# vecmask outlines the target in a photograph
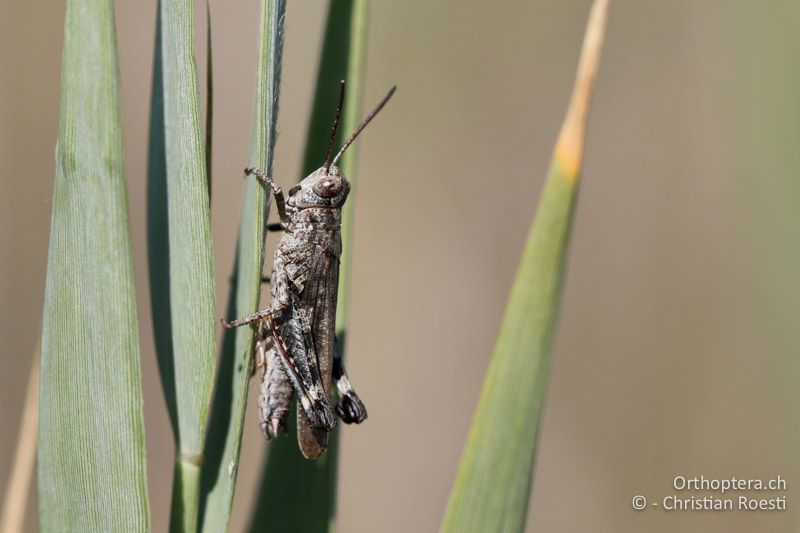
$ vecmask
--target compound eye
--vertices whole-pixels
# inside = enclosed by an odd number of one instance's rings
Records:
[[[316,183],[313,189],[315,194],[316,194],[322,198],[333,198],[341,192],[342,188],[342,180],[335,176],[329,176]]]
[[[289,196],[293,196],[298,192],[300,191],[301,187],[301,185],[300,184],[296,184],[288,191]]]

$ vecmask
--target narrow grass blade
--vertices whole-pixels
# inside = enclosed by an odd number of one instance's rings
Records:
[[[252,531],[334,531],[338,454],[338,433],[331,435],[328,451],[318,461],[307,461],[300,453],[291,429],[289,438],[282,437],[271,442],[251,527]],[[368,0],[333,0],[330,4],[303,166],[303,177],[320,167],[328,147],[331,124],[338,94],[339,80],[347,80],[347,91],[340,127],[339,144],[353,131],[361,118],[362,100],[364,85],[366,32]],[[343,214],[342,234],[343,252],[341,259],[337,315],[337,332],[339,341],[343,348],[348,299],[347,281],[351,254],[349,240],[355,193],[352,191]],[[341,159],[339,167],[347,177],[355,191],[355,163],[358,149],[355,144]]]
[[[210,202],[212,187],[213,128],[213,96],[214,92],[213,75],[212,31],[210,4],[207,0],[206,4],[207,24],[206,69],[206,109],[205,132],[205,146],[207,177],[209,200]]]
[[[175,436],[177,452],[173,489],[172,530],[196,531],[200,489],[200,472],[208,408],[213,380],[216,315],[213,258],[210,230],[208,185],[202,120],[200,115],[198,81],[194,52],[194,5],[192,0],[162,0],[159,6],[152,106],[148,187],[148,229],[151,290],[154,331],[162,381]]]
[[[34,356],[27,389],[15,451],[12,464],[12,469],[3,498],[2,510],[0,514],[0,533],[17,533],[23,531],[24,519],[28,504],[28,497],[34,469],[37,437],[38,409],[39,368],[40,350],[38,345]]]
[[[62,93],[44,310],[41,358],[38,461],[39,514],[42,531],[148,531],[149,511],[147,496],[139,343],[124,171],[120,96],[113,8],[111,0],[67,1],[62,70]]]
[[[203,494],[201,530],[211,532],[225,531],[229,522],[238,470],[242,431],[252,365],[253,328],[243,327],[225,332],[208,437],[202,477]],[[264,0],[262,4],[261,26],[256,87],[256,102],[249,164],[262,169],[271,174],[275,147],[285,8],[285,0]],[[264,228],[268,213],[268,201],[263,185],[253,176],[246,181],[233,284],[227,314],[229,320],[252,313],[258,308],[263,264]]]
[[[530,231],[492,357],[441,529],[446,532],[481,531],[522,531],[526,518],[532,474],[553,338],[559,310],[568,243],[584,149],[585,131],[607,14],[608,0],[597,0],[592,7],[572,98],[556,147],[536,216]]]

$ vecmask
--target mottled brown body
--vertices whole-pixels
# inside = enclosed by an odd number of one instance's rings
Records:
[[[337,415],[346,423],[359,423],[366,419],[367,411],[351,385],[336,345],[335,331],[341,237],[341,211],[350,189],[348,181],[335,163],[394,93],[394,87],[359,126],[331,161],[332,150],[344,95],[344,82],[342,82],[339,102],[331,133],[331,141],[324,165],[291,188],[287,200],[278,185],[259,169],[246,169],[246,174],[256,176],[271,187],[281,221],[277,228],[285,231],[276,248],[271,279],[271,306],[251,315],[223,324],[228,328],[251,324],[258,324],[255,348],[257,363],[263,370],[259,399],[260,427],[269,440],[285,429],[293,395],[297,397],[298,444],[305,458],[316,459],[326,450],[329,432],[336,428]],[[332,386],[335,381],[339,399],[335,413],[332,407]]]
[[[313,339],[311,346],[296,347],[297,352],[306,350],[305,358],[311,365],[298,364],[299,372],[315,382],[313,368],[315,359],[321,389],[318,393],[322,404],[327,403],[329,409],[332,389],[332,363],[335,341],[336,302],[338,285],[339,258],[341,253],[340,229],[341,217],[339,210],[330,208],[308,208],[292,216],[291,233],[287,232],[280,241],[276,250],[272,278],[272,292],[273,300],[287,299],[300,302],[303,312],[300,321],[303,336]],[[313,459],[322,454],[327,446],[327,431],[333,428],[317,427],[311,423],[302,403],[298,401],[297,414],[298,443],[305,457]],[[263,413],[268,417],[285,417],[284,405],[277,405],[273,411]],[[287,322],[278,328],[282,335],[292,336],[291,323]],[[268,394],[282,387],[278,382],[268,387]]]
[[[311,460],[319,457],[327,447],[327,435],[336,425],[336,415],[332,406],[332,388],[335,380],[341,401],[336,410],[344,422],[359,423],[366,419],[366,410],[350,384],[336,348],[335,328],[340,250],[341,210],[349,192],[349,184],[336,166],[317,170],[291,189],[285,206],[280,188],[260,171],[250,170],[273,188],[282,218],[281,229],[286,231],[278,243],[274,258],[271,280],[272,303],[268,308],[225,325],[232,328],[253,322],[259,324],[255,348],[258,364],[263,370],[259,399],[260,427],[269,440],[286,428],[292,398],[296,393],[298,401],[297,413],[298,441],[303,455]]]

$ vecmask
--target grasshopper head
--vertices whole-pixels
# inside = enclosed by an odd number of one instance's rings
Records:
[[[350,186],[344,175],[334,164],[328,168],[322,167],[313,172],[299,183],[290,189],[287,204],[300,210],[308,208],[338,208],[343,205],[349,192]]]
[[[355,131],[342,146],[336,155],[331,160],[340,114],[344,99],[344,80],[340,86],[340,94],[331,134],[330,142],[323,166],[315,171],[289,190],[287,205],[297,210],[301,210],[309,208],[327,208],[334,209],[341,208],[345,201],[349,192],[350,186],[344,175],[336,165],[337,162],[347,149],[392,96],[397,87],[393,87],[378,105],[357,127]]]

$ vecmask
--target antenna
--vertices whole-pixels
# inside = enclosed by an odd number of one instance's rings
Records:
[[[331,163],[334,166],[336,163],[346,150],[363,130],[385,105],[395,92],[397,86],[393,86],[387,94],[376,107],[364,120],[356,129],[349,139],[345,143],[333,159]]]
[[[325,161],[323,165],[326,175],[330,166],[330,160],[335,140],[345,94],[345,80],[340,80],[340,92],[335,115],[331,131],[330,143],[327,151]]]

